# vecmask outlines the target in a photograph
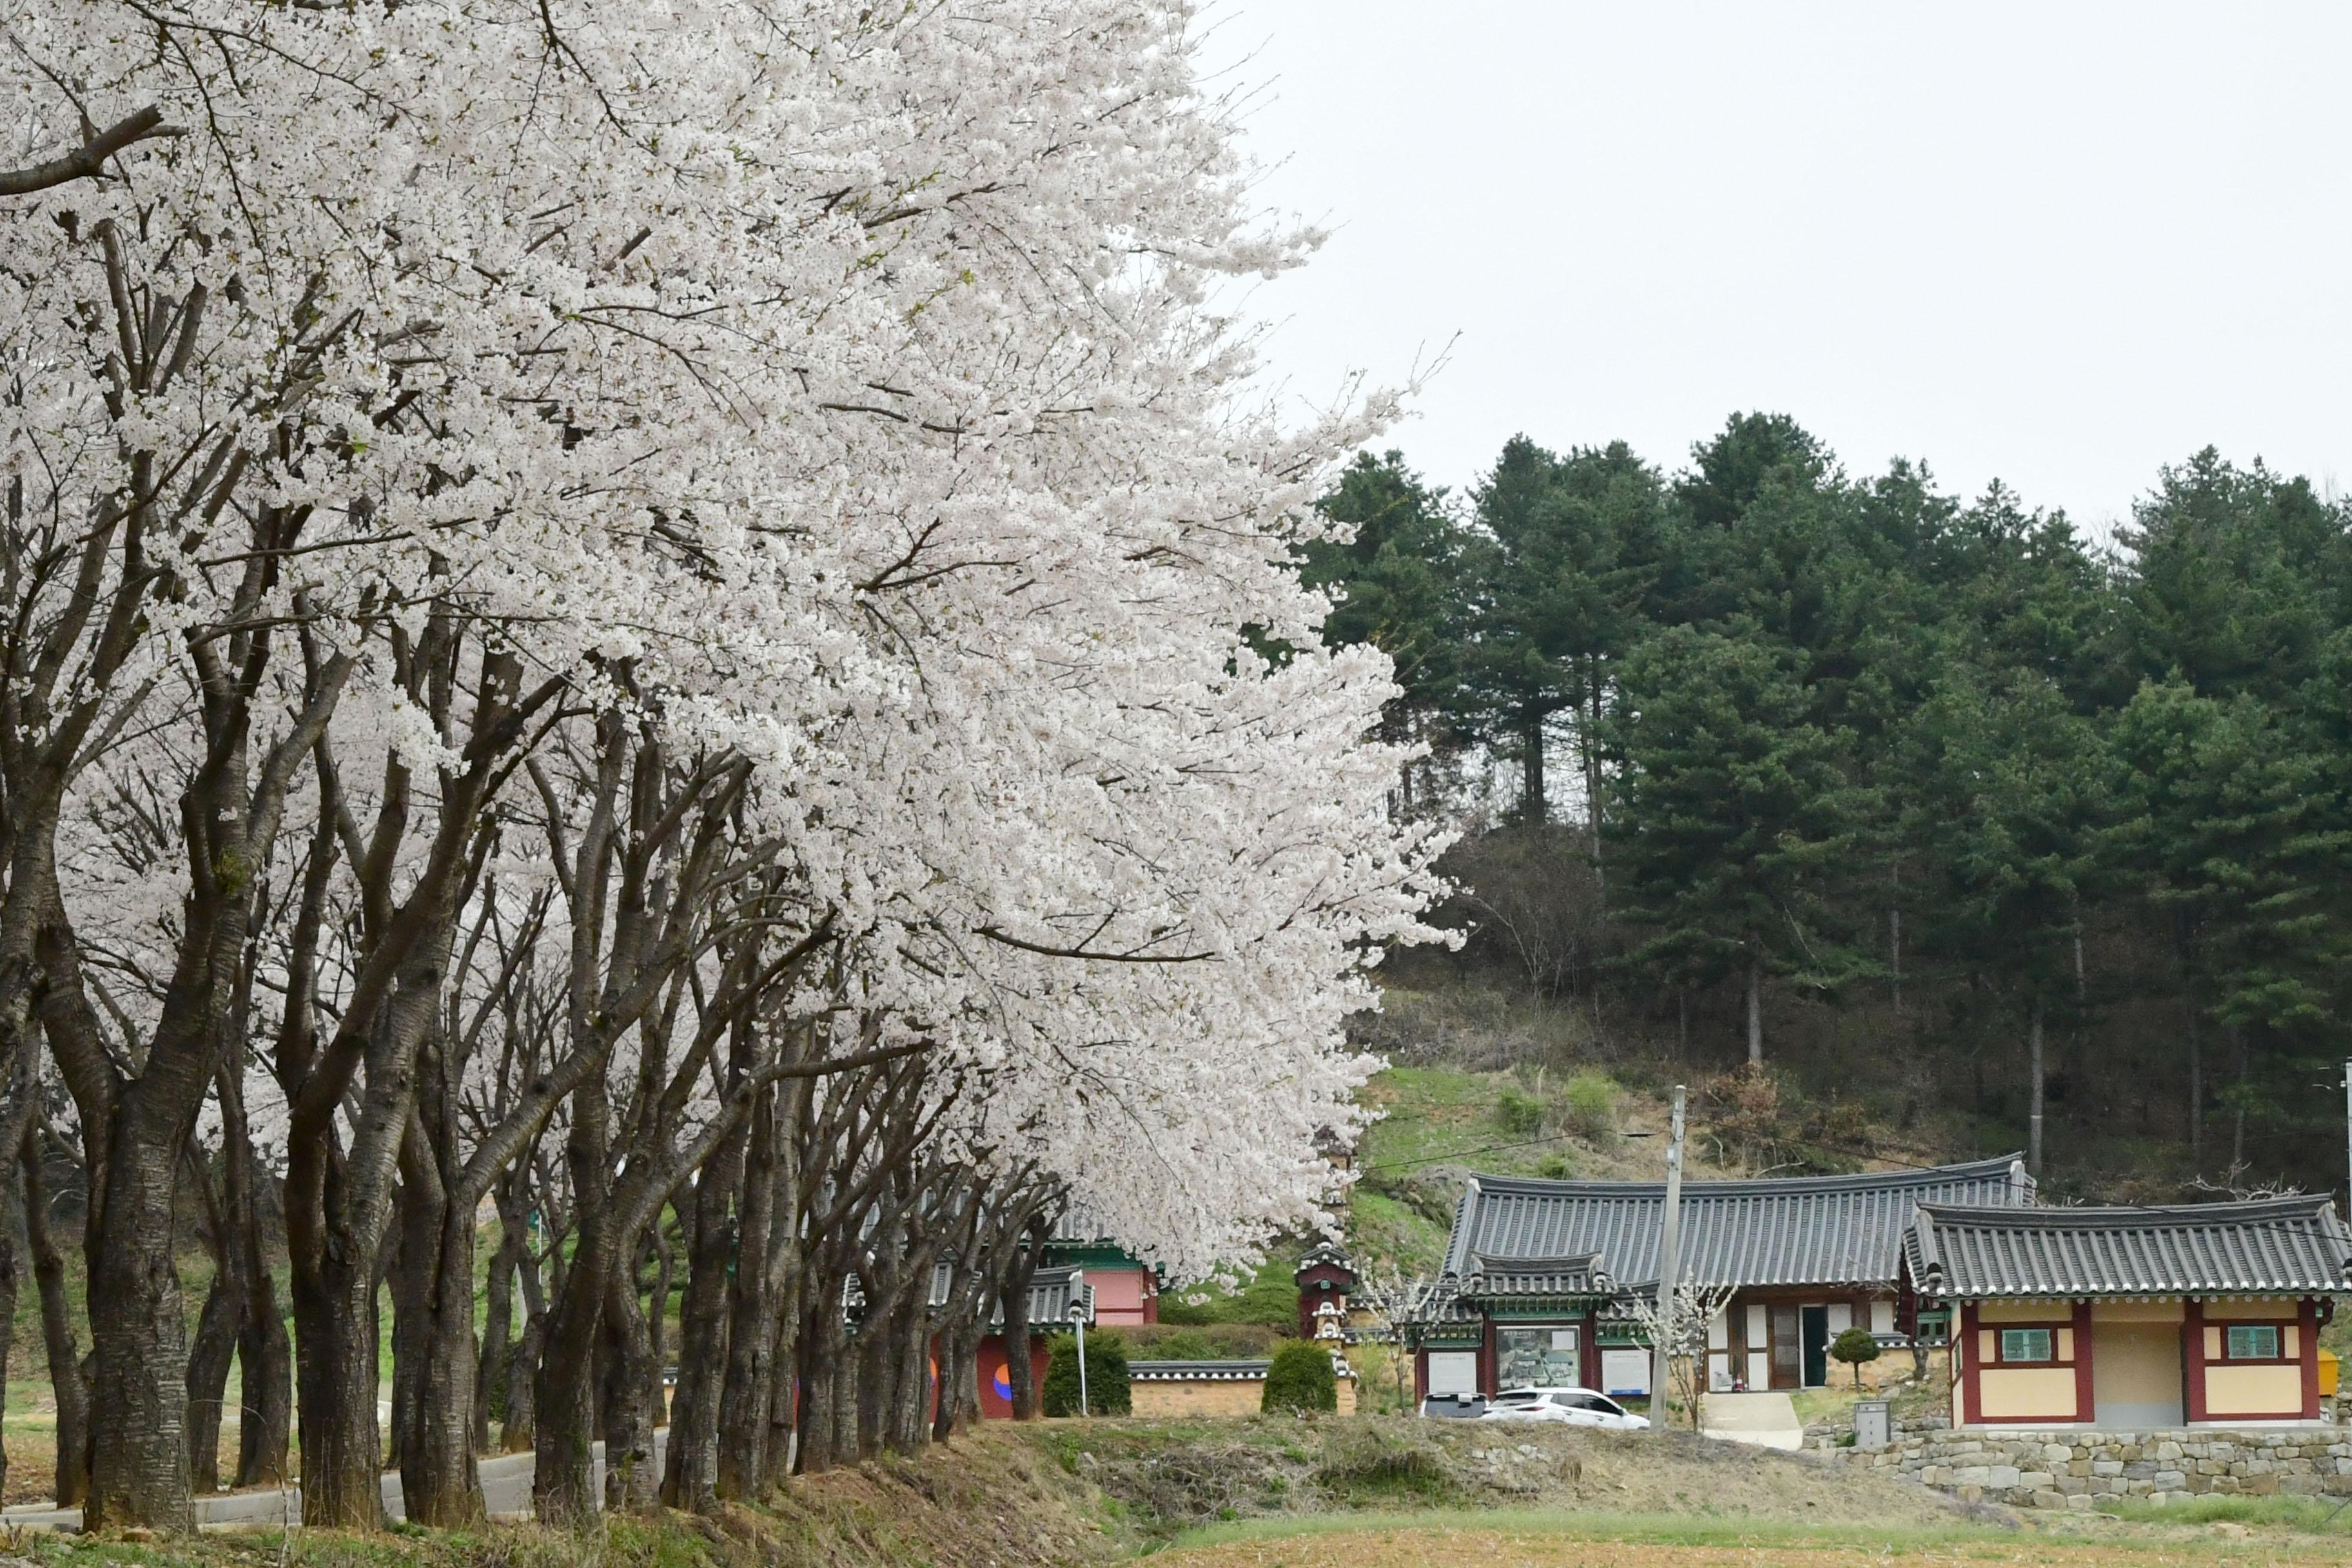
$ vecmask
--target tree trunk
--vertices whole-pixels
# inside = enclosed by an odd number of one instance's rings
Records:
[[[1897,907],[1890,907],[1888,912],[1890,952],[1891,994],[1892,1010],[1896,1018],[1901,1018],[1904,1011],[1903,991],[1901,910]]]
[[[1040,1408],[1034,1365],[1034,1352],[1025,1314],[1026,1285],[1020,1288],[1024,1308],[1017,1316],[1008,1303],[1013,1292],[1008,1289],[1003,1334],[1009,1397],[1013,1420],[1033,1421],[1039,1418]]]
[[[2243,1168],[2245,1160],[2246,1096],[2250,1075],[2249,1056],[2242,1025],[2232,1020],[2226,1026],[2233,1060],[2235,1081],[2231,1167],[2233,1180]]]
[[[486,1282],[484,1321],[477,1363],[475,1405],[475,1442],[478,1452],[488,1447],[489,1440],[488,1424],[493,1417],[502,1420],[507,1407],[508,1369],[513,1330],[513,1282],[521,1260],[522,1222],[500,1203],[500,1239]]]
[[[541,1347],[548,1324],[544,1312],[528,1317],[509,1355],[506,1379],[507,1399],[500,1432],[500,1447],[504,1453],[517,1453],[533,1450],[536,1441],[536,1396]]]
[[[927,1289],[918,1288],[904,1309],[896,1344],[898,1364],[886,1439],[893,1448],[903,1454],[914,1454],[928,1441],[933,1416],[929,1405],[933,1398],[945,1405],[944,1390],[936,1378],[937,1347],[925,1301]],[[930,1271],[927,1264],[923,1271],[927,1280]]]
[[[774,1394],[779,1254],[797,1256],[793,1237],[773,1225],[780,1207],[789,1215],[792,1198],[782,1186],[784,1161],[779,1159],[775,1096],[765,1090],[750,1115],[733,1272],[728,1285],[727,1362],[716,1410],[716,1496],[746,1502],[761,1495],[768,1466],[766,1452]],[[674,1407],[672,1442],[675,1447],[682,1418]],[[682,1355],[679,1405],[685,1401],[686,1358]]]
[[[711,1513],[718,1504],[719,1405],[730,1364],[730,1269],[749,1276],[765,1265],[764,1247],[753,1253],[748,1236],[739,1242],[730,1225],[731,1208],[742,1183],[748,1131],[738,1131],[705,1166],[695,1187],[688,1275],[679,1313],[678,1367],[661,1490],[662,1502],[671,1507]]]
[[[835,1407],[846,1394],[847,1340],[840,1321],[840,1282],[837,1276],[828,1272],[816,1276],[817,1291],[808,1304],[804,1333],[803,1386],[798,1431],[798,1469],[805,1475],[828,1470],[845,1454],[838,1440],[840,1426]]]
[[[540,1346],[534,1403],[534,1510],[541,1523],[559,1528],[577,1527],[592,1521],[597,1506],[593,1491],[593,1450],[599,1408],[597,1364],[608,1284],[611,1243],[601,1190],[581,1194],[578,1245],[550,1310]],[[575,1106],[574,1137],[579,1136],[579,1109]]]
[[[414,1524],[456,1529],[478,1527],[488,1518],[478,1474],[474,1397],[478,1378],[473,1317],[475,1235],[473,1208],[460,1190],[455,1202],[441,1162],[457,1156],[446,1135],[416,1139],[404,1160],[403,1205],[405,1212],[397,1304],[399,1316],[414,1320],[403,1337],[417,1362],[405,1392],[413,1405],[401,1427],[398,1457],[406,1519]]]
[[[2042,1173],[2043,1150],[2045,1076],[2044,1057],[2044,999],[2038,988],[2032,998],[2031,1011],[2029,1057],[2029,1169],[2037,1178]]]
[[[215,1076],[223,1121],[224,1222],[230,1229],[226,1242],[237,1264],[236,1275],[245,1292],[236,1350],[240,1377],[239,1448],[235,1484],[243,1487],[283,1484],[286,1479],[292,1415],[291,1348],[278,1307],[274,1280],[263,1247],[255,1162],[242,1096],[241,1072],[226,1068]]]
[[[654,1356],[649,1321],[637,1294],[633,1269],[614,1274],[605,1306],[606,1349],[604,1436],[605,1447],[604,1502],[612,1511],[646,1511],[657,1501],[659,1476],[654,1462],[655,1414],[647,1400],[648,1388],[658,1388],[659,1366]]]
[[[5,1183],[6,1200],[0,1204],[0,1408],[5,1408],[8,1358],[13,1350],[16,1304],[20,1287],[19,1255],[16,1244],[21,1173],[10,1169],[0,1180]],[[0,1441],[0,1494],[4,1494],[10,1465],[5,1443]]]
[[[1764,1060],[1761,1005],[1762,978],[1762,963],[1760,954],[1751,938],[1747,981],[1746,1003],[1748,1060],[1751,1068],[1761,1068]]]
[[[190,1353],[187,1376],[189,1397],[189,1458],[193,1489],[199,1496],[220,1490],[218,1454],[227,1379],[241,1330],[246,1289],[234,1263],[217,1271],[208,1290]],[[224,1251],[230,1243],[223,1237]]]
[[[240,1487],[278,1486],[286,1482],[292,1421],[292,1348],[277,1305],[274,1284],[265,1267],[248,1284],[248,1308],[244,1315],[237,1349],[241,1391],[238,1461],[235,1483]]]
[[[764,1490],[782,1486],[797,1466],[803,1391],[800,1377],[806,1278],[792,1208],[781,1208],[772,1229],[772,1248],[781,1248],[787,1256],[773,1286],[771,1321],[772,1336],[767,1392],[768,1426],[759,1482]]]
[[[551,1311],[539,1358],[534,1415],[534,1505],[540,1522],[558,1528],[575,1527],[592,1520],[597,1504],[591,1490],[593,1436],[597,1408],[596,1345],[602,1331],[602,1291],[583,1292],[575,1289],[582,1268],[575,1258],[571,1279]],[[593,1303],[581,1301],[583,1295],[595,1298]]]
[[[869,1316],[860,1323],[855,1339],[857,1397],[855,1455],[861,1463],[880,1454],[887,1434],[892,1387],[898,1368],[896,1336],[888,1323]]]
[[[966,1426],[974,1374],[972,1364],[972,1339],[967,1320],[958,1317],[943,1326],[938,1341],[939,1365],[936,1403],[930,1427],[931,1440],[943,1444]]]
[[[354,1259],[352,1247],[331,1243],[317,1268],[305,1267],[298,1247],[290,1296],[296,1325],[297,1396],[301,1457],[303,1523],[310,1527],[374,1529],[382,1527],[381,1479],[383,1448],[377,1415],[379,1328],[373,1248]]]
[[[2201,1173],[2204,1115],[2201,1047],[2199,1028],[2200,1012],[2192,1001],[2189,1008],[2186,1029],[2189,1064],[2189,1138],[2193,1167]]]
[[[26,1233],[40,1301],[44,1340],[57,1413],[57,1460],[54,1494],[60,1507],[79,1506],[89,1494],[89,1414],[87,1372],[77,1344],[65,1287],[64,1259],[48,1223],[48,1204],[40,1153],[28,1143],[23,1162]]]
[[[1545,717],[1539,713],[1525,717],[1522,721],[1523,749],[1523,781],[1522,815],[1530,823],[1541,824],[1549,820],[1544,757]]]
[[[666,1415],[667,1392],[664,1381],[669,1359],[666,1325],[675,1268],[675,1256],[667,1232],[657,1213],[651,1229],[656,1262],[656,1281],[646,1297],[645,1313],[647,1341],[644,1361],[645,1392],[643,1397],[654,1426],[662,1425]]]
[[[92,1342],[89,1397],[90,1467],[84,1521],[92,1531],[134,1525],[190,1533],[195,1525],[188,1469],[187,1345],[184,1302],[174,1260],[174,1201],[188,1128],[174,1119],[166,1126],[152,1084],[143,1079],[124,1087],[106,1145],[102,1203],[86,1230],[88,1305]]]

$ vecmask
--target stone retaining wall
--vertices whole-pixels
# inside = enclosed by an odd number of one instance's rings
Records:
[[[2352,1495],[2352,1431],[2334,1426],[2257,1431],[2195,1429],[2126,1433],[2058,1432],[2017,1435],[1951,1430],[1900,1434],[1884,1449],[1830,1448],[1825,1453],[1851,1467],[1891,1469],[1970,1500],[1991,1500],[2019,1507],[2093,1510],[2109,1498],[2137,1498],[2166,1503],[2206,1493]]]

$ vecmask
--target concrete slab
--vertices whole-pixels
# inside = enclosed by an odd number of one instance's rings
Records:
[[[1804,1432],[1794,1410],[1791,1398],[1786,1392],[1755,1392],[1739,1394],[1708,1394],[1702,1407],[1703,1436],[1789,1451],[1801,1450]]]

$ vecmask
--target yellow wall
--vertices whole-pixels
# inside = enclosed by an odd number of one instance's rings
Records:
[[[2125,1322],[2102,1325],[2093,1337],[2093,1361],[2096,1398],[2104,1405],[2179,1405],[2184,1397],[2180,1340],[2177,1329],[2168,1324]]]
[[[2207,1320],[2228,1320],[2294,1319],[2299,1316],[2299,1304],[2296,1300],[2275,1298],[2208,1300],[2204,1304],[2203,1313]]]
[[[2185,1317],[2183,1303],[2178,1300],[2163,1301],[2097,1301],[2093,1304],[2093,1322],[2181,1323]]]
[[[1980,1415],[1987,1419],[2042,1418],[2069,1422],[2081,1419],[2076,1411],[2075,1371],[2070,1368],[1985,1369],[1979,1374]]]
[[[2025,1323],[2043,1324],[2070,1322],[2073,1317],[2074,1306],[2070,1300],[2042,1300],[1986,1301],[1979,1304],[1978,1313],[1979,1321],[1985,1323]]]
[[[1263,1379],[1206,1380],[1173,1382],[1135,1380],[1130,1386],[1133,1415],[1139,1416],[1170,1416],[1255,1415],[1260,1411],[1264,1391]],[[1340,1414],[1354,1414],[1358,1408],[1356,1378],[1339,1379],[1338,1407]]]
[[[2220,1363],[2207,1366],[2205,1373],[2207,1415],[2215,1419],[2253,1415],[2275,1415],[2302,1410],[2302,1372],[2297,1364],[2249,1366]]]

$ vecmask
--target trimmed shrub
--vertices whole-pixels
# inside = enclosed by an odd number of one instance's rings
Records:
[[[1494,1116],[1502,1131],[1515,1137],[1533,1137],[1540,1131],[1544,1121],[1544,1106],[1539,1100],[1514,1089],[1505,1089],[1496,1102]]]
[[[1297,1411],[1336,1411],[1338,1406],[1337,1385],[1329,1352],[1316,1342],[1289,1341],[1279,1346],[1273,1355],[1265,1385],[1261,1407],[1264,1412]]]
[[[1085,1387],[1089,1413],[1096,1415],[1128,1415],[1132,1409],[1129,1359],[1124,1342],[1117,1333],[1097,1332],[1087,1335]],[[1075,1333],[1055,1334],[1042,1394],[1044,1414],[1049,1417],[1080,1415],[1080,1375]]]
[[[1856,1325],[1842,1331],[1829,1348],[1830,1357],[1853,1366],[1855,1384],[1860,1387],[1860,1365],[1879,1358],[1881,1348],[1869,1330]]]
[[[1584,1072],[1570,1079],[1564,1091],[1569,1121],[1574,1131],[1591,1141],[1615,1136],[1618,1127],[1618,1089],[1612,1079],[1600,1072]]]

